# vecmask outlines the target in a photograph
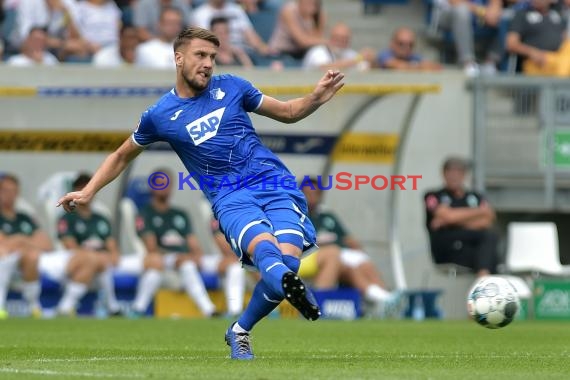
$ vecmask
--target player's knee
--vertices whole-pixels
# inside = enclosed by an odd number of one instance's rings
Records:
[[[271,233],[267,232],[262,232],[250,238],[246,242],[246,236],[242,241],[242,248],[241,246],[242,251],[246,252],[253,258],[256,250],[261,243],[265,244],[265,242],[278,246],[277,240],[275,238]]]

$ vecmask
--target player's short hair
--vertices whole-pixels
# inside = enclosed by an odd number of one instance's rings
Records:
[[[198,39],[205,40],[212,43],[217,47],[221,46],[219,40],[215,34],[209,30],[197,27],[189,27],[181,32],[177,37],[174,42],[173,46],[175,53],[182,46],[194,39]]]
[[[19,179],[13,174],[9,173],[3,173],[1,174],[0,175],[0,183],[6,181],[10,181],[12,182],[19,187],[20,183]]]
[[[91,175],[87,173],[80,173],[77,178],[76,178],[72,184],[72,187],[74,191],[78,191],[82,189],[88,184],[91,179]]]

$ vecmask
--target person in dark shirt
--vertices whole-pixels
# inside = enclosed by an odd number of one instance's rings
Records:
[[[120,308],[115,294],[113,274],[113,268],[118,265],[119,259],[118,245],[111,233],[111,224],[107,217],[96,211],[89,205],[76,208],[76,212],[63,214],[58,223],[58,237],[66,249],[82,249],[93,254],[97,262],[96,272],[99,273],[99,285],[103,291],[108,312],[112,316],[120,316]],[[82,173],[76,179],[72,185],[74,191],[80,191],[91,179],[90,174]]]
[[[424,196],[426,211],[426,226],[429,233],[432,257],[436,264],[451,263],[470,268],[480,277],[495,273],[498,259],[497,249],[498,235],[491,229],[496,217],[493,209],[482,195],[474,191],[467,190],[464,186],[465,176],[469,166],[463,159],[452,157],[445,161],[443,167],[443,175],[446,185],[440,190],[426,192]]]
[[[7,174],[0,178],[0,319],[6,318],[8,314],[4,308],[9,282],[13,271],[19,266],[24,280],[22,292],[23,297],[29,304],[32,316],[39,318],[42,314],[42,310],[39,300],[41,289],[39,278],[40,272],[59,282],[65,282],[65,288],[64,293],[57,307],[57,312],[62,315],[73,315],[76,304],[86,293],[94,274],[94,260],[90,254],[81,250],[53,250],[52,242],[47,233],[40,228],[31,215],[24,214],[16,209],[16,201],[19,195],[19,181],[15,175]]]
[[[517,10],[511,24],[507,35],[506,46],[508,52],[520,56],[524,59],[523,64],[523,72],[529,75],[555,75],[566,76],[570,75],[570,44],[567,43],[566,32],[567,23],[562,14],[550,0],[531,0],[530,6]]]
[[[173,185],[171,184],[161,190],[151,189],[151,202],[143,208],[137,218],[137,230],[146,248],[144,263],[145,270],[139,282],[139,287],[133,306],[133,311],[137,314],[144,313],[161,283],[161,272],[165,269],[179,271],[181,280],[186,293],[193,299],[204,316],[210,317],[217,314],[216,309],[208,294],[199,272],[203,253],[198,240],[192,230],[191,221],[185,211],[172,207],[170,201]],[[175,178],[168,169],[158,169],[152,173],[163,172],[171,179]]]
[[[51,249],[51,244],[46,234],[38,228],[37,224],[30,216],[18,211],[15,206],[16,200],[19,195],[19,181],[14,175],[6,174],[0,178],[0,319],[8,318],[8,313],[5,307],[10,278],[14,270],[19,266],[24,281],[23,286],[23,295],[30,306],[32,315],[41,316],[41,307],[39,302],[40,288],[38,269],[38,262],[41,251]]]

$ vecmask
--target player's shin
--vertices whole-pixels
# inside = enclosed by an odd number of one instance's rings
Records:
[[[256,285],[245,311],[234,326],[234,330],[241,328],[247,332],[251,331],[255,324],[256,324],[275,309],[284,298],[280,295],[275,293],[270,288],[262,279]]]
[[[292,271],[296,273],[298,273],[300,266],[301,262],[300,259],[294,256],[290,255],[283,255],[283,263]]]
[[[256,244],[254,251],[254,262],[260,273],[263,280],[273,292],[283,297],[282,281],[284,273],[291,272],[288,266],[283,263],[283,258],[280,250],[276,245],[269,241],[262,241]]]

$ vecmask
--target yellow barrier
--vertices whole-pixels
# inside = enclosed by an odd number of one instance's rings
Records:
[[[193,301],[188,296],[185,292],[166,289],[162,289],[157,292],[154,301],[154,313],[157,318],[204,318],[204,316]],[[224,312],[227,310],[226,305],[224,291],[215,290],[213,291],[207,291],[218,312]],[[244,297],[244,308],[252,295],[247,291]]]

